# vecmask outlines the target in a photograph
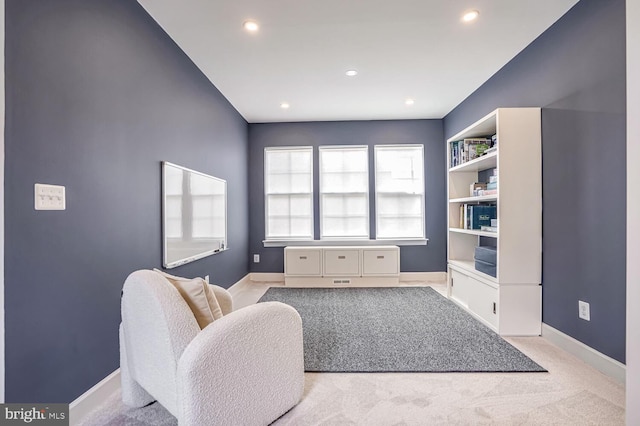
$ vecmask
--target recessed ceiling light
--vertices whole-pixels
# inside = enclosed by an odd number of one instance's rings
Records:
[[[411,98],[407,98],[405,101],[405,105],[409,106],[414,105],[415,101],[415,100]]]
[[[251,32],[257,32],[259,28],[259,26],[257,22],[253,20],[248,20],[243,23],[243,27],[246,31]]]
[[[358,73],[358,71],[353,69],[349,70],[347,70],[345,74],[350,77],[356,76]]]
[[[479,14],[480,13],[476,10],[470,10],[466,12],[465,12],[462,17],[462,21],[466,22],[470,22],[473,21],[478,18]]]
[[[285,110],[290,108],[290,104],[287,102],[282,102],[280,105],[281,109],[285,109]]]

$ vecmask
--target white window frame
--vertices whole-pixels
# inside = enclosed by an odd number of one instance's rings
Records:
[[[282,241],[309,241],[314,239],[314,229],[315,225],[313,204],[314,196],[313,150],[313,146],[285,146],[281,147],[265,147],[264,152],[263,164],[264,170],[264,207],[265,229],[265,241],[273,242]],[[269,179],[267,167],[267,158],[268,152],[276,152],[278,151],[287,151],[291,152],[298,151],[305,151],[310,152],[311,156],[310,167],[310,182],[309,193],[310,225],[309,234],[302,236],[270,236],[269,225],[269,195],[274,195],[268,193],[269,183]],[[296,194],[292,192],[290,195]]]
[[[374,145],[374,168],[375,214],[376,240],[425,240],[426,232],[426,219],[425,202],[426,182],[425,178],[424,145],[420,144],[389,144],[385,145]],[[378,158],[379,152],[386,150],[397,150],[404,148],[419,149],[421,153],[422,163],[422,188],[420,201],[421,211],[421,234],[409,237],[405,236],[380,236],[379,228],[381,222],[378,196],[381,193],[378,189]]]
[[[343,241],[354,240],[368,240],[370,237],[370,198],[369,171],[369,147],[366,145],[332,145],[328,146],[319,146],[319,169],[318,173],[319,183],[319,205],[320,227],[320,240],[339,240]],[[322,175],[323,171],[322,162],[322,152],[325,151],[353,150],[356,149],[364,150],[366,154],[365,171],[367,184],[366,189],[363,193],[366,199],[366,234],[354,236],[329,236],[325,235],[324,229],[323,198],[323,182]]]

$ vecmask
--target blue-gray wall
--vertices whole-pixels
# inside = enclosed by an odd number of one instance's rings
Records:
[[[373,146],[381,144],[424,144],[425,171],[426,236],[429,240],[427,246],[401,246],[401,272],[446,271],[446,219],[445,196],[445,147],[442,120],[396,120],[391,121],[358,121],[249,124],[249,196],[251,201],[250,212],[250,249],[252,254],[260,254],[261,262],[251,264],[251,272],[283,272],[283,248],[264,248],[262,242],[265,237],[264,192],[264,148],[275,146],[314,146],[314,217],[319,218],[318,187],[318,145],[369,145],[370,190],[374,188]],[[370,197],[371,237],[375,235],[374,197]],[[319,239],[319,222],[315,220],[315,238]]]
[[[125,277],[135,269],[161,267],[161,160],[168,160],[228,180],[228,233],[230,250],[171,271],[187,276],[210,274],[213,281],[227,287],[248,273],[247,123],[134,0],[6,0],[6,125],[5,228],[6,400],[10,402],[70,402],[119,367],[117,334],[120,317],[120,292]],[[34,211],[33,185],[37,182],[64,185],[67,191],[67,211]]]
[[[461,104],[444,118],[445,136],[449,137],[497,107],[522,106],[542,106],[543,202],[543,322],[621,362],[625,361],[625,335],[626,153],[625,106],[626,96],[625,73],[625,0],[582,0],[562,18]],[[590,302],[591,322],[578,319],[578,300]]]

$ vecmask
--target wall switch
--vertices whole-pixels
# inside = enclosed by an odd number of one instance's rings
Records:
[[[579,301],[578,303],[579,307],[579,318],[586,320],[586,321],[590,321],[590,307],[589,303],[583,301]]]
[[[34,189],[35,210],[66,210],[65,190],[64,186],[41,184],[36,183]]]
[[[260,263],[260,255],[258,254],[254,254],[253,257],[253,262],[256,263]]]

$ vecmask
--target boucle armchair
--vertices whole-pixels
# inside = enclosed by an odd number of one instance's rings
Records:
[[[293,307],[277,302],[260,303],[231,312],[231,296],[223,288],[212,286],[224,315],[201,330],[191,310],[176,288],[161,274],[148,270],[140,270],[131,274],[125,281],[122,299],[122,322],[120,328],[120,356],[123,403],[135,407],[142,407],[156,400],[178,419],[180,426],[227,425],[265,425],[272,422],[298,403],[302,395],[304,384],[302,329],[300,317]]]

